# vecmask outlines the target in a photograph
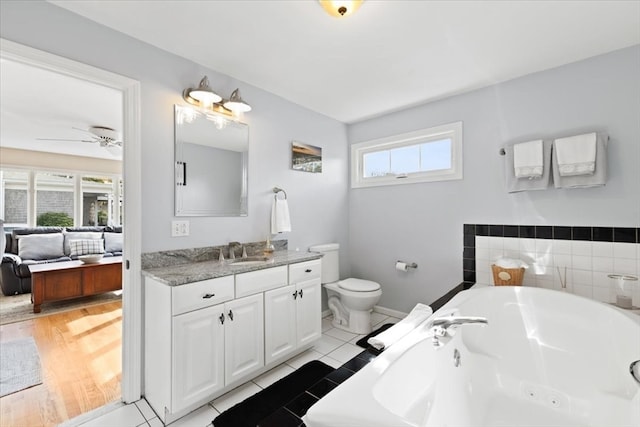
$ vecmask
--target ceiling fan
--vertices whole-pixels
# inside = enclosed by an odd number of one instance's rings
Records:
[[[102,147],[108,148],[115,147],[122,147],[122,142],[120,134],[112,128],[101,126],[91,126],[88,130],[72,127],[72,128],[86,133],[90,135],[90,139],[69,139],[63,138],[59,139],[51,138],[36,138],[37,140],[48,141],[64,141],[77,142],[98,143]]]

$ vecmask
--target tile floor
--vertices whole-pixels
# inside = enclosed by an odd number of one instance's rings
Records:
[[[351,333],[332,327],[330,316],[322,319],[322,336],[314,347],[276,367],[256,378],[219,397],[213,401],[171,424],[171,427],[211,427],[213,419],[222,412],[258,392],[312,360],[319,360],[337,369],[364,350],[355,344],[363,336]],[[135,403],[118,407],[107,413],[79,424],[74,424],[73,420],[65,425],[75,425],[83,427],[109,427],[117,425],[123,427],[163,427],[162,423],[145,400],[141,399]],[[397,323],[400,319],[375,312],[372,315],[372,324],[374,330],[386,323]]]

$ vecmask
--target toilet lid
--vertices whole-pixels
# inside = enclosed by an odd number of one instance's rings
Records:
[[[377,283],[372,281],[352,278],[347,278],[349,279],[342,280],[338,282],[338,286],[343,289],[350,291],[361,292],[367,292],[379,290],[381,286]]]

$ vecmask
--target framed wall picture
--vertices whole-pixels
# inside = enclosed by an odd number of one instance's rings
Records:
[[[292,144],[292,169],[307,172],[318,173],[322,173],[322,148],[293,141]]]

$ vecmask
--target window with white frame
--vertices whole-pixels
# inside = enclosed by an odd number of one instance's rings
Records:
[[[4,219],[4,227],[8,230],[21,227],[43,225],[40,221],[50,220],[53,215],[58,223],[62,221],[71,225],[122,225],[122,179],[120,175],[99,176],[72,171],[44,171],[25,168],[15,169],[1,167],[0,172],[0,219]]]
[[[394,136],[353,144],[351,148],[351,183],[353,188],[462,179],[462,121]]]

